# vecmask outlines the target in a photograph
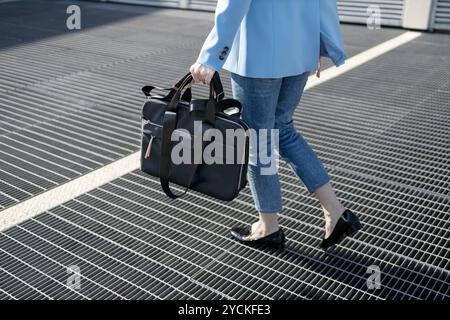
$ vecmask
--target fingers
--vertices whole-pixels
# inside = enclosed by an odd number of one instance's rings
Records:
[[[215,72],[215,71],[201,64],[196,62],[191,66],[190,71],[192,75],[194,82],[194,83],[198,83],[209,84]]]
[[[193,78],[193,82],[196,83],[202,82],[201,81],[199,77],[199,73],[198,71],[199,65],[198,63],[194,63],[190,68],[190,71]]]
[[[322,64],[322,57],[319,58],[319,63],[317,72],[316,74],[317,78],[320,78],[321,74]]]
[[[200,81],[204,84],[209,84],[212,78],[212,76],[214,72],[209,68],[203,65],[200,65],[198,72],[199,72],[199,77]]]
[[[203,83],[209,85],[213,77],[215,71],[208,68],[206,68],[206,69],[203,80],[204,80]]]

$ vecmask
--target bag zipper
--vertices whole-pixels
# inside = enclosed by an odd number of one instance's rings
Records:
[[[142,118],[142,119],[145,124],[149,124],[155,126],[163,128],[161,127],[164,127],[160,124],[158,124],[144,118]]]
[[[151,149],[154,138],[154,137],[152,134],[147,148],[145,154],[144,158],[146,159],[150,157],[151,153]]]

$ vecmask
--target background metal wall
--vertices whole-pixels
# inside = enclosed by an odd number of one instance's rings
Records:
[[[382,1],[378,0],[338,0],[338,4],[341,22],[366,23],[371,11],[370,6],[378,6],[381,10],[381,25],[397,26],[401,26],[402,22],[404,5],[404,0],[386,0]]]
[[[381,10],[382,25],[401,26],[402,23],[403,7],[404,0],[338,0],[341,20],[345,22],[366,23],[369,14],[367,11],[371,5],[378,5]],[[165,6],[170,7],[181,7],[200,10],[214,11],[217,1],[218,0],[117,0],[114,2],[134,3]]]
[[[450,30],[450,0],[436,0],[435,3],[433,14],[432,22],[432,28],[435,29],[446,30]]]
[[[370,6],[379,6],[381,13],[381,25],[386,26],[395,26],[402,27],[403,23],[405,0],[337,0],[340,14],[340,21],[354,23],[366,23],[371,11]],[[213,11],[218,0],[109,0],[112,2],[116,2],[153,5],[172,8],[176,7],[199,10]],[[433,4],[432,16],[430,20],[430,29],[446,30],[450,30],[450,0],[433,0]]]

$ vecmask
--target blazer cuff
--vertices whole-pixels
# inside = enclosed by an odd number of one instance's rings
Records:
[[[200,63],[205,66],[218,72],[220,72],[220,71],[225,63],[226,60],[221,60],[216,57],[214,57],[207,51],[202,51],[199,56],[196,62]]]
[[[337,67],[345,63],[347,56],[344,50],[336,45],[333,41],[332,41],[323,33],[321,33],[320,38],[320,56],[326,57],[331,59],[335,65]]]

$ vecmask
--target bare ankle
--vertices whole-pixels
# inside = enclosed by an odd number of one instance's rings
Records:
[[[341,217],[345,210],[345,207],[341,204],[339,202],[339,205],[324,207],[326,206],[322,206],[323,211],[326,219],[329,219],[333,221],[337,221]]]
[[[279,230],[278,218],[278,214],[274,213],[260,213],[260,223],[261,231],[262,231],[264,235],[266,235],[270,234]]]

